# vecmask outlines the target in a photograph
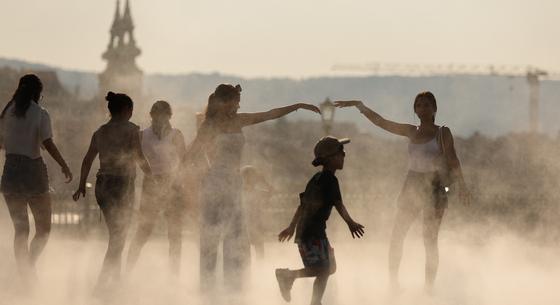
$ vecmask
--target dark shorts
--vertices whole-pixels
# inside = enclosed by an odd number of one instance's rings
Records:
[[[302,261],[305,267],[331,267],[331,259],[334,259],[333,255],[334,251],[330,245],[328,239],[310,239],[312,240],[302,241],[298,242],[298,247]]]
[[[98,174],[96,179],[95,194],[97,202],[101,209],[118,207],[123,208],[131,208],[134,202],[134,177],[126,176],[116,176],[112,175]]]
[[[0,185],[0,189],[2,193],[12,195],[18,195],[29,196],[46,194],[49,190],[49,183],[46,165],[41,158],[33,159],[23,155],[7,154]]]
[[[426,209],[440,211],[446,209],[448,205],[448,200],[446,191],[443,185],[441,184],[439,176],[437,172],[430,172],[424,173],[409,171],[406,178],[403,188],[399,197],[399,207],[408,210]]]

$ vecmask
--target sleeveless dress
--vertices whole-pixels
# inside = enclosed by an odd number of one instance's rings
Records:
[[[243,278],[248,268],[250,259],[250,247],[246,224],[245,215],[241,202],[242,180],[240,173],[240,165],[245,139],[242,133],[223,133],[216,136],[215,141],[215,154],[212,162],[202,182],[201,195],[201,221],[200,244],[200,277],[202,290],[210,289],[214,286],[216,273],[217,253],[219,244],[223,239],[223,268],[225,286],[236,290],[242,288]]]

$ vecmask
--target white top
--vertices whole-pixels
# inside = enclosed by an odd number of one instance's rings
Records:
[[[434,172],[440,169],[440,161],[441,151],[440,146],[437,140],[437,134],[433,139],[426,143],[414,144],[416,143],[409,143],[408,149],[409,151],[409,170],[416,172],[426,173],[427,172]]]
[[[16,117],[13,111],[15,104],[10,105],[6,111],[4,116],[0,121],[0,138],[7,154],[12,154],[23,155],[33,159],[41,158],[40,150],[43,141],[53,137],[51,122],[49,114],[47,110],[37,104],[33,100],[26,112],[24,117]]]
[[[184,142],[183,135],[178,129],[172,128],[170,132],[160,139],[157,136],[153,131],[152,127],[142,130],[142,149],[144,154],[150,165],[153,175],[171,175],[175,174],[179,167],[180,163],[180,159],[179,152]]]

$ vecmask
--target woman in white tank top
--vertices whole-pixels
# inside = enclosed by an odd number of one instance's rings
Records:
[[[359,101],[338,101],[334,103],[338,107],[349,107],[354,106],[374,124],[394,134],[407,137],[409,141],[409,171],[398,201],[398,208],[395,223],[393,229],[389,253],[389,267],[391,284],[394,289],[398,289],[398,271],[402,255],[404,239],[412,223],[422,211],[423,217],[423,234],[426,253],[426,262],[425,287],[427,291],[431,292],[436,277],[439,259],[438,242],[438,235],[441,221],[447,206],[447,187],[442,180],[447,169],[452,180],[457,182],[458,193],[464,204],[469,205],[470,199],[463,177],[460,163],[455,152],[452,135],[449,128],[435,125],[435,116],[437,109],[436,99],[431,92],[422,92],[417,95],[414,104],[414,111],[421,121],[420,126],[398,123],[385,119]]]
[[[153,104],[150,113],[152,124],[141,132],[141,140],[142,150],[152,169],[152,175],[144,177],[137,230],[129,248],[127,263],[127,272],[131,271],[138,260],[141,250],[147,241],[152,232],[160,213],[163,212],[167,223],[169,246],[169,267],[172,274],[178,275],[180,268],[182,242],[182,220],[185,203],[177,178],[179,171],[179,167],[186,151],[183,135],[179,130],[171,126],[170,121],[172,114],[171,106],[166,101],[158,101]]]

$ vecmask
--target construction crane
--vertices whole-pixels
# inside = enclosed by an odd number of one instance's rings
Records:
[[[560,80],[560,73],[552,73],[532,66],[494,65],[454,64],[425,64],[403,63],[386,63],[374,62],[367,64],[338,64],[333,66],[331,70],[338,72],[361,72],[370,75],[386,76],[395,75],[414,77],[435,76],[468,75],[483,75],[513,77],[525,77],[529,86],[529,113],[530,131],[534,133],[538,132],[539,126],[539,109],[540,85],[541,79],[545,78],[549,80]]]

